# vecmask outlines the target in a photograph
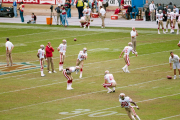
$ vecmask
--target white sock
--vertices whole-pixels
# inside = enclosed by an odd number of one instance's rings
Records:
[[[115,87],[113,87],[113,90],[115,90]]]
[[[138,120],[140,120],[139,116],[137,114],[136,117]]]
[[[41,77],[43,75],[43,71],[41,71]]]
[[[133,120],[137,120],[134,118],[134,115],[132,115]]]
[[[122,68],[126,69],[127,66],[128,68],[127,64]]]
[[[108,88],[107,87],[108,91],[112,91],[110,90],[112,89]]]

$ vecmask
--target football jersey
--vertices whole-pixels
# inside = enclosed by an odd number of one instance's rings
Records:
[[[83,12],[85,12],[84,15],[88,15],[89,16],[91,12],[91,11],[90,7],[89,9],[85,8]]]
[[[134,53],[135,53],[135,52],[131,46],[125,46],[125,49],[124,47],[123,51],[125,55],[129,55],[131,51]]]
[[[108,82],[109,83],[117,82],[114,80],[114,78],[112,74],[107,74],[104,76],[104,80],[105,78]]]
[[[65,45],[61,43],[58,48],[61,50],[58,52],[63,52],[63,55],[65,55],[67,45],[65,43]]]
[[[170,14],[171,18],[171,20],[176,19],[176,16],[178,16],[178,13],[171,12]]]
[[[39,58],[39,59],[44,58],[45,51],[41,49],[38,50]]]
[[[80,51],[78,55],[78,59],[81,61],[85,59],[85,56],[87,56],[87,52],[85,53],[82,51]]]
[[[180,16],[179,16],[177,21],[180,22]]]
[[[171,19],[170,12],[167,12],[167,19]]]
[[[68,73],[72,73],[76,71],[76,67],[69,67],[69,70],[65,71]]]
[[[163,20],[163,13],[159,14],[159,12],[156,16],[158,20]]]
[[[124,108],[130,108],[131,106],[130,102],[132,102],[132,99],[131,98],[127,96],[128,97],[123,98],[125,99],[123,100],[120,98],[119,97],[119,102],[124,105]]]
[[[175,63],[178,63],[179,61],[179,56],[174,54],[173,59],[170,55],[169,59],[169,63],[173,63],[171,62]]]

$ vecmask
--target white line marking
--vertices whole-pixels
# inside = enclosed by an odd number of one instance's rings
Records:
[[[101,111],[103,111],[116,108],[121,107],[121,105],[113,107],[112,107],[99,110],[95,111],[82,114],[80,114],[72,116],[65,117],[65,118],[57,119],[55,120],[60,120],[67,119],[75,117],[82,115],[84,115],[94,113]],[[145,100],[136,102],[137,103],[145,102],[154,100],[159,99],[166,98],[167,97],[179,95],[180,93],[176,93],[176,94],[169,95],[155,98]],[[179,116],[179,115],[178,114],[178,116]],[[161,120],[161,119],[160,118],[160,120]]]
[[[49,103],[53,102],[67,99],[72,98],[79,97],[91,94],[94,94],[106,91],[108,90],[100,90],[102,91],[97,91],[84,94],[77,95],[64,98],[62,98],[54,100],[43,102],[35,104],[33,104],[25,106],[13,108],[5,110],[0,111],[1,112],[9,111],[12,110],[22,108],[33,106],[40,105],[40,104]],[[159,81],[166,79],[164,78],[160,78],[162,79],[158,79],[145,82],[140,83],[132,84],[126,86],[116,87],[116,89],[129,87],[136,86],[148,83]],[[32,88],[24,88],[26,89],[22,89],[25,90],[30,89]],[[57,84],[59,83],[55,83],[53,84]],[[49,85],[45,85],[43,86],[47,86]],[[13,92],[15,91],[11,91],[9,92]],[[36,87],[31,87],[34,88]],[[39,87],[41,87],[40,85]]]
[[[159,120],[163,120],[171,118],[180,116],[180,114],[178,115],[170,116],[165,118],[157,119]]]
[[[52,84],[41,85],[33,87],[21,89],[18,90],[20,91],[30,89],[34,89],[34,88],[48,86],[56,84],[65,83],[67,82],[65,80],[64,82],[50,83]],[[165,64],[160,64],[149,66],[136,68],[131,70],[132,71],[139,69],[145,68],[154,67],[162,65],[168,64],[170,63],[163,63]],[[102,74],[97,75],[91,76],[80,78],[82,79],[75,79],[72,81],[76,81],[84,79],[93,77],[98,76],[102,76]],[[16,90],[12,91],[4,92],[0,93],[1,94],[9,93],[16,92]],[[115,73],[122,72],[122,70],[120,71],[112,72]]]

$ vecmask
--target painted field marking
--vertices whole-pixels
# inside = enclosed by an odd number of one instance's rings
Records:
[[[180,114],[178,115],[176,115],[163,118],[157,120],[163,120],[171,118],[180,116]]]
[[[108,90],[100,90],[102,91],[97,91],[83,94],[79,95],[72,96],[64,98],[62,98],[54,100],[43,102],[35,104],[33,104],[25,106],[18,107],[5,110],[1,110],[0,112],[4,112],[12,110],[16,110],[17,109],[29,107],[39,105],[46,103],[49,103],[57,101],[64,100],[72,98],[79,97],[87,95],[94,94],[106,91]],[[147,83],[149,83],[163,80],[164,79],[166,78],[160,78],[162,79],[158,79],[145,82],[133,84],[125,86],[117,87],[116,88],[116,89],[130,87],[140,85]],[[24,90],[35,88],[36,87],[31,87],[33,88],[25,88]],[[19,91],[21,90],[17,90],[13,92]],[[43,86],[49,86],[47,85],[49,84],[45,85]],[[53,83],[56,84],[58,83]],[[41,87],[40,85],[39,87]]]
[[[18,91],[21,91],[32,89],[42,87],[53,85],[62,83],[66,83],[68,81],[65,81],[61,82],[53,83],[49,84],[36,86],[28,88],[20,89]],[[163,63],[165,64],[160,64],[149,66],[137,68],[130,70],[132,71],[144,68],[147,68],[154,67],[162,65],[168,64],[170,63]],[[100,75],[97,75],[85,77],[79,79],[75,79],[72,81],[76,81],[84,79],[98,76],[102,76],[102,74],[98,74]],[[18,90],[16,90],[12,91],[4,92],[0,93],[1,94],[9,93],[18,92],[16,91]],[[115,73],[124,72],[122,70],[120,71],[113,72],[111,73]],[[161,78],[164,79],[166,78]]]
[[[57,119],[55,120],[60,120],[67,119],[75,117],[82,115],[90,114],[100,112],[98,111],[103,111],[115,108],[121,107],[121,105],[113,107],[112,107],[99,110],[95,111],[82,114],[80,114],[72,116],[65,117],[65,118]],[[158,99],[160,99],[172,96],[180,95],[180,93],[175,93],[177,94],[168,95],[154,98],[140,101],[136,102],[137,103],[147,102],[150,101]],[[162,120],[164,119],[160,119],[158,120]],[[178,114],[178,116],[179,116],[179,115]]]

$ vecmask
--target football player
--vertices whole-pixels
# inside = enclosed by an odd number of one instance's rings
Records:
[[[71,74],[72,73],[76,71],[77,73],[79,71],[80,67],[78,66],[74,67],[70,67],[65,69],[63,69],[63,74],[66,78],[68,80],[67,83],[67,90],[72,90],[73,89],[72,86],[72,82],[73,78]]]
[[[86,7],[83,11],[84,17],[85,15],[85,19],[87,23],[86,25],[85,23],[84,27],[85,29],[87,24],[88,28],[89,29],[90,24],[91,10],[87,4],[87,9]]]
[[[124,107],[128,115],[131,120],[137,120],[133,117],[135,117],[139,120],[140,120],[139,116],[136,114],[134,109],[131,105],[131,103],[135,105],[135,106],[139,111],[139,108],[135,102],[134,101],[133,102],[131,98],[127,96],[125,98],[125,94],[124,93],[120,93],[119,97],[119,101],[121,104],[121,106],[123,109]]]
[[[160,28],[161,25],[162,27],[163,33],[166,34],[166,32],[164,32],[163,19],[163,15],[162,10],[159,10],[159,14],[158,12],[156,15],[158,22],[158,34],[160,34],[159,28]]]
[[[166,28],[166,32],[168,32],[168,26],[170,23],[170,28],[171,26],[171,16],[170,18],[171,9],[168,9],[167,12],[166,17],[167,15]]]
[[[82,78],[82,74],[84,61],[85,60],[87,59],[87,48],[83,48],[83,49],[84,50],[79,52],[76,64],[76,66],[80,66],[80,74],[79,78]],[[76,73],[77,75],[77,72]]]
[[[172,71],[172,64],[173,62],[174,75],[174,79],[176,79],[176,69],[178,69],[179,73],[179,79],[180,77],[180,63],[179,65],[180,61],[179,56],[174,54],[173,52],[170,52],[169,62],[170,64],[170,68]]]
[[[179,15],[177,22],[178,26],[177,30],[177,34],[179,34],[180,24],[180,17]]]
[[[130,64],[129,55],[132,50],[132,54],[133,52],[137,57],[137,52],[134,51],[132,47],[132,42],[130,42],[129,41],[128,46],[125,46],[119,57],[120,59],[123,53],[124,53],[123,59],[124,58],[126,65],[121,69],[126,73],[130,73],[128,69],[128,67]]]
[[[60,58],[59,67],[59,71],[62,71],[63,69],[63,65],[65,57],[66,50],[67,44],[65,43],[67,43],[65,39],[63,40],[62,41],[62,42],[57,49],[60,53]]]
[[[116,82],[114,79],[113,75],[108,72],[110,71],[106,70],[105,72],[105,76],[104,77],[105,81],[103,85],[103,87],[107,89],[109,91],[107,93],[115,92]],[[109,87],[113,87],[113,91],[109,88]]]
[[[40,49],[38,49],[37,57],[38,57],[40,62],[41,68],[41,77],[44,77],[46,75],[43,73],[44,63],[44,57],[46,60],[45,50],[44,49],[44,45],[40,45]]]
[[[170,13],[171,19],[171,32],[169,33],[174,33],[174,30],[176,22],[176,16],[178,16],[178,12],[177,14],[176,9],[173,9],[173,12]]]

